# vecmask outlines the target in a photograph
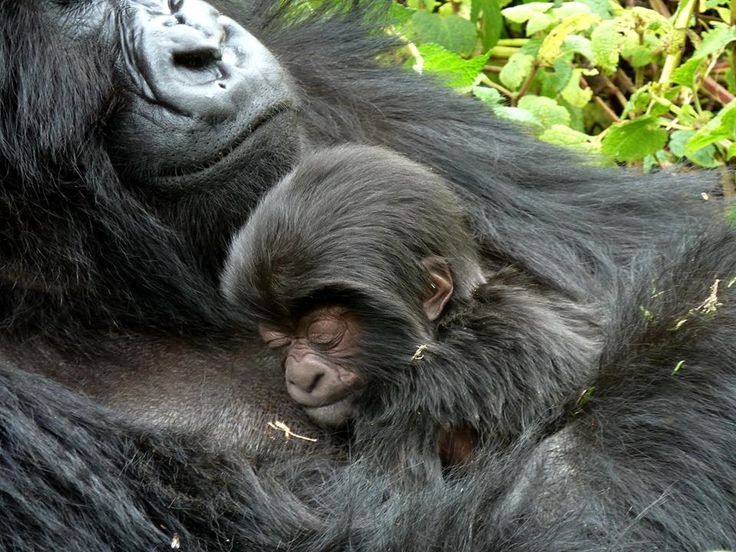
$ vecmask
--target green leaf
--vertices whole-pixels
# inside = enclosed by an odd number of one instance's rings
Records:
[[[585,4],[589,7],[591,12],[597,15],[603,19],[610,19],[612,16],[611,5],[608,0],[577,0]]]
[[[474,86],[472,90],[474,96],[482,101],[483,103],[491,108],[495,108],[495,107],[503,104],[503,98],[498,90],[488,87]]]
[[[502,69],[499,75],[500,81],[507,87],[513,91],[518,90],[522,84],[532,71],[533,63],[535,58],[531,55],[520,51],[512,55]]]
[[[532,15],[527,22],[526,28],[525,32],[526,36],[531,36],[538,32],[544,31],[546,29],[557,23],[557,19],[545,13],[538,13]]]
[[[390,6],[388,16],[391,23],[400,27],[404,27],[416,12],[416,10],[409,8],[395,2],[392,2]]]
[[[541,13],[545,13],[555,5],[550,2],[530,2],[528,3],[503,9],[502,13],[505,18],[514,23],[524,23],[534,16]]]
[[[573,106],[582,108],[592,99],[593,93],[589,88],[583,89],[580,85],[581,78],[584,73],[583,69],[576,68],[572,73],[572,75],[564,89],[562,90],[561,95],[564,100]]]
[[[563,125],[555,124],[539,135],[540,139],[546,142],[576,149],[591,153],[599,153],[599,146],[593,142],[591,137],[584,133],[575,130],[567,126]]]
[[[475,47],[477,35],[475,25],[470,21],[456,15],[443,16],[425,11],[418,11],[413,14],[409,23],[409,35],[416,43],[431,43],[438,44],[448,50],[463,55],[468,55],[472,53]]]
[[[497,43],[503,29],[503,18],[501,14],[501,7],[498,0],[472,0],[471,5],[471,20],[476,22],[481,18],[481,24],[480,28],[483,47],[485,51],[491,48]]]
[[[499,106],[494,109],[494,113],[500,118],[540,128],[543,127],[541,123],[532,113],[527,110],[516,107]]]
[[[687,130],[679,130],[672,133],[670,137],[669,148],[674,155],[679,158],[684,158],[701,167],[708,168],[716,168],[720,166],[719,161],[715,158],[716,150],[715,146],[711,144],[692,153],[686,146],[689,139],[695,135],[695,131]]]
[[[657,118],[653,117],[642,117],[642,118],[610,127],[602,143],[602,152],[607,155],[619,161],[630,161],[641,160],[647,155],[652,154],[663,148],[667,141],[668,135],[667,131],[659,126]]]
[[[568,18],[583,14],[591,15],[592,11],[588,5],[582,2],[574,1],[567,1],[569,2],[564,2],[551,10],[554,17],[563,22]]]
[[[713,29],[703,34],[701,43],[696,49],[692,57],[696,59],[701,59],[711,54],[722,51],[728,44],[736,39],[736,27],[732,27],[724,24],[716,23]]]
[[[563,53],[577,53],[589,60],[594,62],[594,57],[591,40],[585,37],[578,35],[570,35],[565,38],[562,49]]]
[[[651,96],[649,88],[649,85],[645,85],[637,90],[630,96],[624,108],[621,118],[628,117],[629,113],[643,111],[649,104],[651,100]]]
[[[736,143],[733,143],[729,145],[726,155],[726,160],[729,160],[736,156]]]
[[[549,128],[556,124],[561,125],[569,126],[571,118],[567,109],[557,103],[553,99],[541,96],[527,95],[521,98],[518,103],[518,107],[526,110],[533,114],[535,118],[539,121],[544,128]]]
[[[694,152],[708,145],[724,139],[736,139],[736,100],[732,100],[710,121],[695,133],[687,142],[687,150]]]
[[[629,61],[634,68],[644,67],[654,61],[654,55],[651,48],[646,45],[637,45],[630,48],[626,48],[622,53]]]
[[[591,45],[595,63],[605,71],[611,73],[615,71],[617,67],[619,59],[619,53],[623,40],[622,36],[616,29],[614,20],[604,21],[598,26],[594,30],[591,35]]]
[[[691,88],[695,88],[695,81],[698,70],[702,62],[702,59],[696,58],[691,58],[686,62],[679,66],[672,74],[672,82]]]
[[[565,18],[559,25],[555,26],[545,38],[539,52],[539,60],[544,65],[551,65],[560,56],[563,43],[567,36],[576,33],[586,30],[596,23],[600,21],[599,16],[588,13],[581,13]]]
[[[467,60],[437,44],[428,43],[419,45],[418,49],[423,61],[423,71],[437,76],[449,86],[455,88],[467,88],[473,86],[488,60],[489,54],[478,56]]]
[[[542,84],[542,95],[550,97],[555,97],[563,90],[570,80],[573,74],[573,68],[570,61],[560,58],[555,62],[553,70],[543,70],[538,73]]]

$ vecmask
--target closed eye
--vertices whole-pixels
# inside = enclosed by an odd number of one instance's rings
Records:
[[[291,342],[291,336],[289,335],[269,327],[261,325],[259,328],[259,335],[268,348],[272,349],[276,349],[288,346]]]
[[[269,340],[265,342],[266,346],[271,349],[278,349],[287,346],[291,343],[291,339],[287,337],[279,337],[281,338],[276,338]]]

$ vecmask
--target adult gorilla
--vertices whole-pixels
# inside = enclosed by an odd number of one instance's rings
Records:
[[[237,333],[241,320],[218,296],[216,281],[231,233],[244,222],[258,197],[293,165],[305,148],[345,141],[383,144],[446,175],[473,213],[472,223],[487,258],[514,265],[537,283],[583,300],[609,294],[619,271],[636,253],[688,227],[696,230],[700,210],[691,185],[674,176],[650,177],[642,188],[631,174],[587,168],[573,157],[538,143],[484,114],[481,107],[403,71],[377,66],[373,60],[394,45],[364,24],[367,8],[310,17],[289,24],[271,2],[216,6],[222,15],[198,0],[1,1],[0,6],[0,156],[2,369],[0,379],[0,549],[143,550],[166,547],[200,550],[314,549],[426,547],[425,537],[454,549],[516,545],[530,550],[589,549],[603,542],[631,548],[645,535],[663,543],[732,544],[732,468],[726,459],[716,474],[699,453],[681,467],[683,476],[699,475],[700,494],[691,488],[678,517],[647,519],[648,509],[608,515],[602,501],[592,515],[573,508],[558,512],[549,500],[537,507],[524,486],[540,450],[519,445],[510,458],[490,456],[458,487],[438,480],[414,493],[393,493],[389,481],[363,478],[361,463],[341,465],[330,440],[290,410],[275,368],[237,344],[250,341]],[[277,419],[321,439],[315,447],[267,433],[265,422]],[[570,504],[575,504],[582,489],[602,487],[587,479],[579,485],[548,485],[548,497],[573,487]],[[712,430],[702,445],[720,451],[732,434],[715,443]],[[693,410],[700,402],[695,395],[677,406]],[[612,349],[630,334],[612,334]],[[622,357],[623,366],[637,366],[638,358]],[[637,506],[650,499],[649,489],[638,496]],[[715,338],[728,353],[727,340]]]

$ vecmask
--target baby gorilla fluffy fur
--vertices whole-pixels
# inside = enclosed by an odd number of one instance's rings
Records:
[[[313,154],[267,195],[233,243],[222,283],[226,296],[258,322],[263,336],[279,335],[277,350],[312,338],[298,330],[303,319],[322,307],[339,307],[337,317],[353,316],[349,351],[331,358],[333,343],[324,339],[311,347],[324,366],[335,364],[358,375],[344,387],[350,404],[329,421],[348,423],[354,440],[354,454],[401,481],[421,481],[437,503],[437,528],[424,540],[443,549],[464,549],[499,538],[503,549],[544,536],[548,550],[641,550],[643,546],[664,550],[707,550],[736,544],[736,464],[731,445],[736,425],[736,384],[733,299],[736,288],[736,250],[732,231],[720,228],[640,258],[620,275],[620,284],[594,303],[535,284],[517,267],[502,264],[479,249],[458,202],[440,177],[400,156],[378,148],[344,147]],[[413,498],[424,491],[405,494],[400,504],[373,505],[395,523],[408,522]],[[461,538],[462,530],[451,530],[457,512],[480,514],[477,533]],[[442,464],[463,464],[443,480]]]
[[[311,156],[265,198],[234,243],[224,277],[224,292],[262,324],[261,332],[272,348],[285,350],[286,381],[293,397],[308,408],[316,422],[338,427],[349,420],[358,450],[368,450],[383,465],[407,473],[422,469],[437,473],[440,458],[450,465],[464,458],[473,445],[512,444],[527,427],[540,423],[553,428],[592,380],[592,368],[601,343],[593,307],[534,284],[514,267],[499,266],[481,256],[458,200],[440,177],[398,155],[382,149],[356,146],[331,149]],[[319,343],[309,350],[318,358],[312,366],[292,360],[295,328],[326,309],[337,322],[333,332],[320,321]],[[330,347],[349,340],[341,331],[340,318],[346,321],[352,341],[335,355]],[[340,372],[328,391],[320,392],[332,373]],[[292,392],[293,382],[306,378],[302,388]],[[340,409],[324,412],[340,399]],[[304,339],[315,341],[307,331]]]

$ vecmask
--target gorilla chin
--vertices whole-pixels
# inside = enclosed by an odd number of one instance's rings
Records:
[[[352,395],[328,405],[313,407],[304,407],[304,411],[311,420],[318,426],[325,429],[339,429],[345,427],[349,421],[353,417],[354,409],[354,398]]]

